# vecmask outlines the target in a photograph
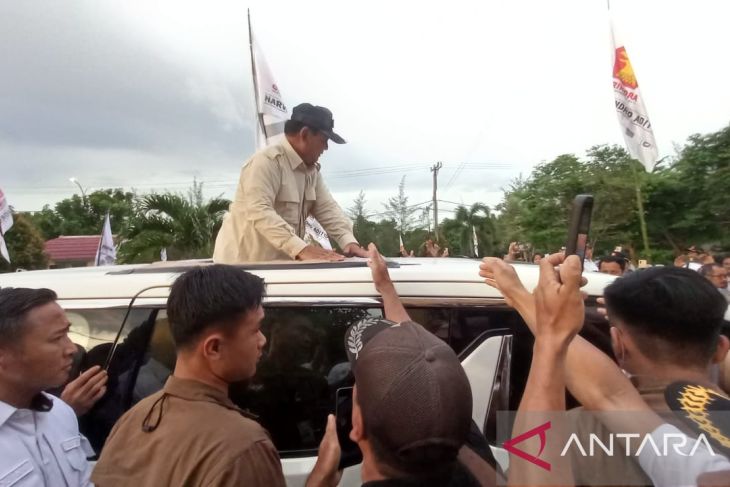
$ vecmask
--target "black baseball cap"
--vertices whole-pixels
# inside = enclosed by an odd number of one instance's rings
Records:
[[[291,120],[301,122],[308,127],[315,129],[324,133],[329,139],[338,144],[345,144],[346,142],[342,137],[334,132],[334,120],[331,111],[325,107],[315,106],[309,103],[303,103],[294,107],[292,111]]]
[[[460,448],[466,442],[471,423],[472,397],[469,381],[458,358],[449,345],[415,322],[396,323],[378,318],[367,318],[350,326],[345,335],[345,348],[354,373],[358,401],[367,429],[399,464],[423,469],[440,468],[454,461]]]

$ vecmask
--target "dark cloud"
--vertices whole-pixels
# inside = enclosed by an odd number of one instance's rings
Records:
[[[88,2],[3,2],[0,6],[0,44],[3,48],[0,93],[0,138],[19,144],[97,148],[116,148],[181,152],[211,148],[232,155],[252,150],[251,121],[250,82],[243,75],[238,79],[224,79],[216,73],[202,73],[191,66],[174,62],[114,24],[100,18]],[[215,103],[231,103],[227,117],[217,113]]]

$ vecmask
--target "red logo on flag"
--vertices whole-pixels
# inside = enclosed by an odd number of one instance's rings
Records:
[[[638,87],[638,83],[627,53],[625,47],[621,46],[615,50],[615,59],[613,71],[613,76],[621,82],[621,84],[628,88],[635,89]]]
[[[546,432],[551,426],[551,422],[547,422],[522,434],[505,442],[503,446],[507,451],[548,471],[551,471],[551,464],[539,458],[543,451],[546,445]],[[540,441],[540,449],[536,457],[520,449],[514,446],[536,435],[539,435]]]
[[[272,90],[275,92],[273,93],[280,94],[279,91],[279,90],[276,84],[272,84]]]

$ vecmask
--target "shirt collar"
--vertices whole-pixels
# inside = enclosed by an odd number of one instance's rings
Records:
[[[302,164],[304,163],[303,159],[299,155],[294,149],[286,137],[284,137],[282,141],[282,146],[284,147],[285,153],[291,166],[292,170],[294,170]]]
[[[203,401],[215,403],[230,409],[242,412],[230,399],[227,394],[220,390],[207,384],[195,380],[178,378],[173,375],[168,378],[163,390],[166,394],[191,401]]]
[[[39,395],[34,396],[28,409],[37,412],[45,412],[50,411],[53,405],[53,401],[48,397],[42,393],[37,394]],[[0,427],[7,422],[19,408],[13,406],[0,400]]]

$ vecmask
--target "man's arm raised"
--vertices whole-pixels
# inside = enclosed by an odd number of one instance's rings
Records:
[[[398,323],[412,321],[400,300],[389,274],[386,261],[379,252],[375,244],[370,243],[368,247],[368,265],[371,270],[376,290],[382,295],[385,318]]]

